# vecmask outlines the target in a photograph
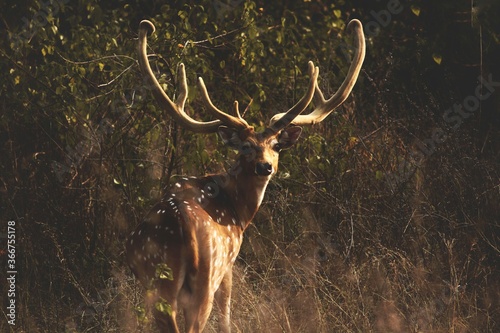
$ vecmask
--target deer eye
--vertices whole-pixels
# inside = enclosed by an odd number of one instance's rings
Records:
[[[240,149],[242,153],[246,153],[250,151],[252,148],[252,146],[250,142],[246,141],[242,143]]]
[[[277,152],[279,153],[282,149],[282,145],[281,147],[280,143],[277,143],[273,145],[272,149]]]

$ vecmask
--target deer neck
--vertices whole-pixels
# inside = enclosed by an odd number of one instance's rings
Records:
[[[225,174],[223,176],[226,180],[224,189],[235,210],[242,228],[246,229],[257,212],[261,204],[268,184],[271,176],[266,177],[258,176],[253,172],[246,172],[242,171],[238,172],[238,168],[233,167]]]

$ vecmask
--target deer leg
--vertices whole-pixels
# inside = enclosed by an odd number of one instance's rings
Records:
[[[184,307],[185,329],[187,333],[197,333],[202,332],[205,326],[211,312],[213,304],[214,296],[210,289],[210,284],[208,279],[205,283],[201,283],[196,286],[196,290],[193,292],[192,297],[189,303],[188,302],[189,306]]]
[[[186,333],[198,333],[202,332],[205,326],[211,312],[213,303],[213,297],[211,297],[204,302],[192,308],[192,311],[186,310],[184,312],[186,323]]]
[[[171,281],[169,280],[164,280],[156,281],[156,289],[154,293],[154,302],[149,301],[153,309],[153,314],[160,333],[180,333],[177,323],[176,318],[178,307],[178,295],[181,288],[182,271],[176,271],[178,278]]]
[[[158,328],[161,333],[178,333],[180,332],[177,325],[176,318],[176,312],[172,311],[171,315],[167,313],[159,311],[155,308],[153,311],[154,318]]]
[[[232,283],[232,267],[229,267],[223,279],[219,288],[215,294],[215,301],[219,310],[219,331],[223,333],[230,333],[230,306]]]

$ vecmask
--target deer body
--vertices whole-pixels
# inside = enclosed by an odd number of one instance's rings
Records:
[[[171,310],[166,311],[160,306],[154,306],[155,319],[161,332],[179,332],[175,315],[183,309],[186,332],[201,332],[211,312],[214,300],[219,310],[220,332],[230,332],[230,302],[232,282],[232,268],[241,247],[243,233],[248,226],[258,210],[271,177],[277,172],[279,152],[292,146],[301,135],[301,127],[292,125],[310,125],[322,120],[347,98],[359,73],[364,56],[364,40],[360,21],[352,20],[358,38],[358,48],[346,78],[336,94],[326,101],[317,85],[319,69],[309,62],[309,72],[310,80],[307,92],[298,103],[285,113],[276,114],[263,132],[256,132],[240,115],[237,101],[234,105],[236,117],[221,111],[212,104],[203,81],[199,80],[201,95],[208,109],[218,120],[207,122],[196,121],[183,111],[187,95],[187,83],[183,64],[179,65],[180,89],[179,97],[174,103],[164,92],[151,70],[146,51],[146,34],[154,32],[154,27],[150,21],[141,21],[139,32],[139,65],[158,103],[181,125],[195,132],[203,133],[218,132],[224,143],[240,153],[228,173],[194,178],[183,178],[173,184],[168,192],[151,210],[145,219],[131,234],[126,243],[126,259],[131,269],[143,285],[152,292],[148,294],[152,305],[166,302]],[[309,105],[314,96],[316,109],[307,115],[300,115]]]
[[[126,244],[128,264],[144,285],[148,286],[152,283],[160,296],[167,300],[173,311],[172,316],[159,324],[175,331],[175,309],[183,309],[187,322],[192,323],[195,332],[204,326],[211,310],[214,296],[222,316],[220,323],[222,332],[229,332],[229,304],[232,282],[232,268],[240,249],[243,233],[258,210],[270,178],[276,173],[279,153],[276,145],[282,149],[291,146],[300,136],[300,127],[290,127],[282,136],[266,138],[252,131],[242,140],[237,134],[226,128],[221,136],[231,145],[244,151],[231,169],[224,174],[195,178],[185,178],[175,183],[161,201],[154,206],[146,218],[130,236]],[[157,266],[166,264],[172,271],[173,280],[157,278]]]
[[[243,232],[249,222],[240,220],[233,205],[227,205],[231,200],[231,195],[221,188],[216,196],[210,197],[209,191],[214,188],[214,177],[204,177],[199,179],[184,179],[176,183],[170,192],[151,210],[146,219],[131,236],[127,244],[127,260],[135,274],[147,287],[152,279],[159,296],[168,302],[172,309],[172,315],[169,319],[165,314],[157,313],[156,317],[166,317],[158,324],[175,332],[175,316],[177,309],[183,309],[186,320],[193,325],[192,330],[197,331],[203,327],[210,313],[215,294],[225,277],[224,286],[216,299],[223,312],[228,314],[232,266],[240,249]],[[156,267],[161,264],[166,264],[172,271],[172,279],[157,279]],[[219,210],[220,202],[224,202],[224,209]]]

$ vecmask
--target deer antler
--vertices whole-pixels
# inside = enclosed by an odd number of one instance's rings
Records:
[[[195,120],[188,115],[184,110],[186,100],[188,93],[188,89],[184,64],[179,64],[178,73],[180,88],[179,95],[174,103],[162,88],[156,78],[149,64],[147,53],[147,35],[154,33],[155,29],[154,25],[148,20],[144,20],[140,22],[139,31],[139,65],[144,76],[153,93],[156,100],[174,119],[180,125],[194,132],[201,133],[208,133],[215,132],[223,124],[236,129],[243,129],[251,127],[241,116],[235,117],[219,110],[212,103],[202,79],[199,77],[199,86],[201,90],[203,99],[208,109],[218,120],[203,122]]]
[[[154,24],[147,20],[140,21],[139,32],[139,65],[157,101],[174,119],[178,123],[182,126],[194,132],[203,133],[215,132],[223,124],[236,129],[247,129],[252,127],[241,117],[238,107],[238,101],[234,102],[236,117],[224,112],[220,110],[212,103],[205,85],[201,76],[198,81],[198,85],[204,102],[207,108],[217,120],[203,122],[195,120],[188,115],[184,110],[186,100],[188,93],[187,83],[184,64],[180,63],[177,75],[178,75],[180,84],[179,95],[174,103],[161,87],[154,74],[149,63],[147,53],[147,35],[154,33],[155,29]],[[308,90],[302,99],[286,113],[281,120],[271,127],[270,131],[275,133],[287,126],[294,118],[305,110],[313,98],[317,80],[318,70],[310,61],[309,66],[310,81]]]
[[[349,22],[347,29],[354,29],[357,43],[357,48],[347,75],[339,89],[330,99],[326,100],[322,92],[315,81],[314,103],[316,107],[312,112],[306,115],[298,115],[289,123],[293,123],[295,125],[310,125],[321,122],[323,120],[332,112],[345,101],[351,92],[356,82],[363,63],[366,51],[365,41],[362,24],[359,20],[354,19]],[[272,127],[276,124],[284,119],[289,117],[289,112],[276,114],[270,121],[270,127]],[[316,77],[319,73],[319,69],[316,69]]]
[[[266,129],[266,133],[272,134],[278,132],[286,127],[296,119],[309,105],[314,96],[315,88],[317,85],[317,80],[319,72],[319,68],[314,66],[313,62],[309,60],[308,65],[308,71],[310,78],[308,90],[301,100],[290,109],[287,112],[279,114],[281,116],[275,119],[276,117],[272,117],[276,120],[271,122],[270,126]]]

